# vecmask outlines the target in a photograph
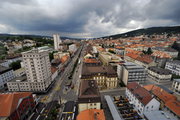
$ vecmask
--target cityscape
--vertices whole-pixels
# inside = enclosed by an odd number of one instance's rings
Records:
[[[63,1],[61,6],[56,0],[52,2],[43,2],[39,0],[32,0],[28,2],[18,0],[13,2],[9,0],[1,3],[2,11],[0,9],[0,15],[5,16],[0,19],[0,120],[180,120],[180,30],[179,21],[173,22],[165,22],[165,17],[161,17],[161,21],[156,21],[154,16],[145,17],[145,12],[149,13],[148,8],[156,9],[156,7],[161,6],[163,10],[174,6],[173,11],[178,5],[179,1],[173,0],[171,3],[166,0],[156,4],[151,0],[138,0],[132,3],[128,0],[126,2],[120,1],[116,4],[106,0],[101,4],[92,0],[83,2],[79,0],[72,6]],[[135,18],[141,14],[143,20],[136,21],[130,20],[130,24],[126,26],[119,26],[111,21],[111,19],[117,19],[123,22],[122,18],[117,17],[116,14],[126,18]],[[3,22],[8,15],[12,16],[11,13],[4,15],[3,10],[6,5],[10,6],[9,10],[14,10],[17,16],[12,23],[8,23]],[[79,25],[85,23],[82,19],[86,19],[86,14],[97,19],[99,18],[93,15],[104,15],[104,18],[100,20],[102,22],[95,22],[92,18],[88,18],[85,25]],[[123,9],[128,12],[127,8],[134,10],[130,16],[122,14],[120,10],[123,4],[127,6]],[[23,5],[24,10],[21,23],[16,23],[18,18],[19,10]],[[171,12],[162,11],[165,14],[173,16]],[[34,17],[26,19],[24,13]],[[146,9],[141,13],[135,14],[135,10],[137,12],[142,9]],[[44,14],[39,13],[42,7],[48,7],[43,9]],[[65,15],[63,17],[54,18],[61,14]],[[68,19],[69,15],[74,16],[74,22],[71,17]],[[117,9],[109,9],[110,5]],[[104,19],[110,19],[111,24],[108,22]],[[67,9],[66,13],[64,10],[63,4]],[[9,27],[14,28],[9,31],[9,29],[4,27]],[[37,20],[45,19],[41,23]],[[58,13],[54,10],[63,10]],[[149,22],[143,21],[146,17]],[[34,15],[35,10],[39,16]],[[135,9],[138,4],[140,8]],[[92,9],[90,5],[95,5]],[[31,11],[29,7],[35,9]],[[153,15],[158,15],[159,11]],[[68,11],[72,10],[71,15]],[[12,9],[12,5],[16,7]],[[78,17],[75,16],[79,12]],[[96,7],[101,10],[96,10]],[[104,14],[105,11],[109,14]],[[62,20],[67,20],[67,23]],[[84,7],[87,7],[85,11]]]

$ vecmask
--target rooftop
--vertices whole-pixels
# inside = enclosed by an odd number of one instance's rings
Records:
[[[100,95],[97,84],[95,80],[82,80],[80,86],[79,93],[78,102],[100,102],[101,100]]]
[[[13,69],[11,68],[5,67],[0,65],[0,74],[2,74],[11,70]]]
[[[84,64],[83,65],[82,72],[82,76],[85,75],[91,75],[100,73],[108,75],[117,75],[116,71],[111,67],[113,66],[88,66]]]
[[[171,61],[167,61],[170,63],[176,64],[180,65],[180,60],[175,60]]]
[[[177,98],[175,96],[169,93],[163,89],[158,86],[154,85],[148,85],[144,86],[145,89],[152,93],[165,103],[169,101],[170,100],[174,100]]]
[[[6,117],[10,115],[11,115],[11,113],[15,111],[18,105],[20,99],[31,95],[33,93],[29,92],[13,92],[15,93],[0,94],[0,117]]]
[[[137,99],[140,99],[138,100],[142,102],[141,103],[145,105],[149,103],[153,98],[149,92],[147,92],[149,91],[139,85],[138,83],[134,82],[131,83],[128,83],[127,88],[135,95]]]
[[[161,68],[154,66],[150,67],[148,69],[158,74],[163,75],[167,75],[171,74],[171,71],[166,69]]]
[[[180,101],[176,100],[170,100],[164,105],[168,108],[179,117],[180,117]]]
[[[176,120],[172,115],[170,116],[171,115],[163,111],[149,111],[151,112],[146,112],[144,113],[145,117],[149,120]]]
[[[77,115],[77,120],[105,120],[104,110],[103,112],[103,110],[93,109],[87,109],[89,110],[85,110],[79,113],[78,117]]]

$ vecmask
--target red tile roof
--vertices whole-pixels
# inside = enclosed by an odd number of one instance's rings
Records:
[[[144,56],[139,56],[135,59],[137,60],[144,63],[149,64],[154,61],[153,60],[149,55],[142,55]]]
[[[149,103],[153,98],[149,92],[144,88],[139,85],[138,83],[134,82],[130,83],[128,83],[127,87],[131,92],[131,93],[135,95],[137,99],[140,99],[138,100],[142,102],[141,103],[145,105]]]
[[[137,54],[132,53],[128,53],[124,55],[134,59],[136,59],[140,56]]]
[[[51,65],[51,72],[52,74],[56,72],[58,69],[59,68],[53,67]]]
[[[171,57],[168,53],[160,51],[156,51],[154,52],[153,52],[152,56],[155,56],[159,58],[171,58]]]
[[[176,100],[176,97],[173,95],[167,92],[161,88],[155,85],[147,85],[143,87],[145,88],[145,89],[151,92],[165,103],[169,101],[170,100]]]
[[[68,55],[66,55],[64,56],[59,60],[63,63],[64,63],[68,60],[69,56]]]
[[[0,94],[0,117],[7,117],[11,115],[11,113],[15,111],[17,107],[19,100],[22,98],[32,95],[32,93],[30,92],[13,92],[15,93],[4,94]]]
[[[105,120],[104,110],[103,112],[103,110],[93,109],[87,109],[89,110],[85,110],[79,113],[78,117],[77,115],[77,120]]]
[[[90,58],[86,58],[88,59],[84,59],[84,63],[100,63],[100,61],[96,59]]]
[[[176,100],[170,100],[164,105],[168,108],[174,113],[178,116],[180,117],[180,102]]]

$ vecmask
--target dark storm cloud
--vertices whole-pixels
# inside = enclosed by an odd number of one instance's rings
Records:
[[[61,33],[65,32],[70,33],[89,33],[93,36],[100,36],[119,33],[134,29],[145,27],[154,26],[160,26],[179,25],[180,15],[180,10],[179,3],[180,5],[180,0],[105,0],[101,1],[93,0],[1,0],[0,9],[0,32],[17,33],[34,33],[32,34],[41,33],[51,34],[54,33]]]

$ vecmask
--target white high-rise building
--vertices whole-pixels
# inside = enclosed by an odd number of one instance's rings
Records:
[[[60,45],[62,42],[59,35],[57,34],[53,34],[54,44],[54,49],[57,50],[61,49],[61,46]]]
[[[34,50],[32,50],[25,52],[22,53],[23,60],[24,66],[26,72],[27,80],[21,78],[13,80],[15,81],[8,82],[8,87],[9,91],[39,91],[46,91],[49,86],[50,85],[52,81],[51,76],[51,66],[49,58],[49,52],[44,50],[32,49]]]

